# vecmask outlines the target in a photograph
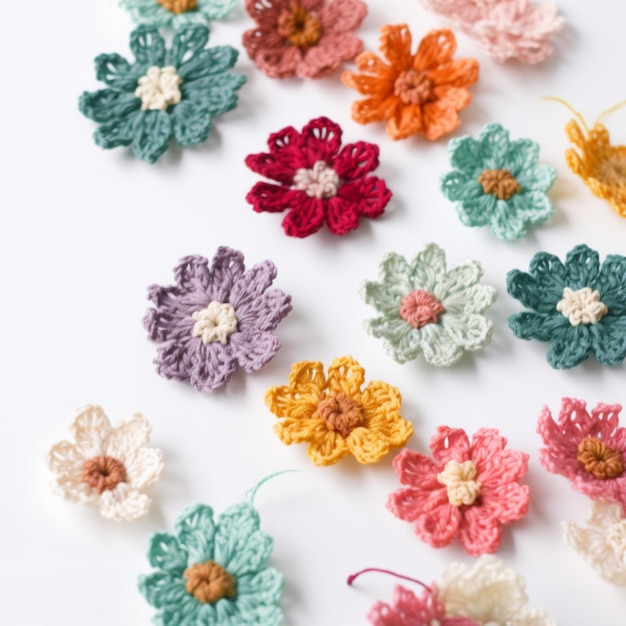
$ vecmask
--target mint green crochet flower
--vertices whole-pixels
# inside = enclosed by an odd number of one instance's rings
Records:
[[[278,605],[283,586],[283,575],[272,567],[266,567],[272,548],[272,538],[259,530],[259,515],[249,503],[241,503],[230,507],[214,522],[212,507],[200,504],[187,507],[175,523],[175,535],[160,531],[152,536],[148,556],[149,562],[157,571],[139,577],[139,589],[149,603],[160,610],[152,621],[158,626],[278,626],[282,621],[282,612]]]
[[[236,0],[120,0],[120,6],[128,10],[135,22],[160,27],[169,27],[178,28],[189,23],[201,23],[205,24],[210,21],[223,19],[227,16],[236,4]]]
[[[165,43],[156,28],[141,25],[130,34],[130,46],[136,61],[132,64],[118,54],[101,54],[95,59],[96,76],[106,84],[108,88],[82,94],[79,100],[79,107],[82,113],[100,124],[93,136],[96,144],[106,149],[130,145],[134,153],[142,159],[154,163],[166,150],[173,136],[181,146],[192,146],[206,141],[213,124],[213,118],[235,108],[238,101],[237,91],[246,81],[246,76],[229,71],[237,61],[238,51],[230,46],[221,46],[205,49],[209,34],[208,27],[201,25],[188,25],[175,32],[171,49],[166,51]]]
[[[479,283],[483,271],[478,261],[471,261],[447,270],[444,250],[431,242],[409,262],[396,252],[385,255],[380,267],[380,282],[365,282],[360,293],[365,301],[376,308],[380,316],[365,322],[368,333],[384,340],[384,348],[399,364],[414,359],[422,351],[427,362],[436,366],[448,366],[457,362],[465,351],[476,351],[488,344],[492,334],[492,322],[482,314],[495,300],[495,288]]]
[[[441,191],[450,200],[456,202],[456,210],[461,222],[467,226],[476,227],[490,224],[492,236],[508,240],[518,239],[526,234],[528,224],[537,224],[550,218],[556,210],[546,194],[554,182],[557,174],[555,167],[537,164],[539,145],[530,139],[510,141],[509,132],[496,122],[484,126],[477,139],[467,136],[450,140],[448,148],[451,164],[455,169],[441,177]]]
[[[568,253],[564,264],[554,255],[544,252],[537,253],[532,259],[528,273],[515,269],[507,274],[507,292],[530,310],[509,316],[508,325],[518,338],[533,339],[551,343],[546,357],[551,366],[558,369],[567,369],[576,366],[593,354],[599,363],[607,365],[621,364],[626,357],[626,256],[608,255],[601,266],[597,252],[582,243]]]

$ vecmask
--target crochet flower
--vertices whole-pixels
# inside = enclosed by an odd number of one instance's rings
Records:
[[[476,140],[470,136],[450,140],[448,148],[450,160],[454,170],[443,176],[441,182],[441,189],[446,198],[456,203],[456,211],[463,224],[474,227],[490,225],[492,236],[509,240],[521,238],[527,233],[527,224],[536,224],[549,219],[556,211],[546,194],[556,179],[557,171],[553,166],[537,164],[539,145],[530,139],[510,141],[508,132],[500,124],[492,123],[484,127]]]
[[[528,454],[505,449],[507,440],[494,429],[481,428],[474,435],[471,443],[464,430],[440,425],[429,443],[434,460],[406,448],[397,455],[393,463],[401,483],[408,486],[389,495],[386,507],[396,516],[403,520],[415,523],[415,532],[423,541],[436,548],[448,546],[457,535],[466,552],[475,556],[496,551],[501,541],[502,525],[522,518],[527,512],[529,500],[529,488],[517,483],[527,472]]]
[[[228,508],[215,521],[210,506],[198,504],[187,507],[175,523],[175,533],[158,532],[152,536],[148,555],[149,562],[157,571],[139,578],[139,589],[149,604],[158,609],[154,622],[160,626],[179,626],[183,624],[209,626],[225,624],[277,626],[282,622],[282,612],[278,605],[283,586],[283,575],[273,568],[266,566],[272,550],[272,538],[260,530],[258,513],[250,504],[241,503]]]
[[[158,373],[169,379],[188,381],[198,390],[212,392],[226,385],[238,365],[247,372],[255,372],[273,358],[280,346],[279,340],[272,332],[291,309],[291,298],[280,290],[270,288],[277,270],[271,261],[264,261],[246,272],[242,253],[227,247],[219,247],[209,268],[207,259],[201,256],[190,256],[182,258],[174,271],[176,284],[167,286],[152,285],[148,291],[148,298],[155,304],[148,311],[143,321],[150,338],[159,344],[156,361]]]
[[[174,35],[171,49],[167,52],[163,38],[154,27],[140,26],[131,33],[130,46],[136,61],[131,64],[119,54],[100,54],[95,61],[97,78],[106,84],[107,88],[92,92],[84,92],[79,99],[80,112],[100,125],[93,135],[96,144],[106,149],[130,145],[134,154],[153,164],[166,151],[173,136],[181,146],[192,146],[206,141],[213,124],[213,118],[235,108],[238,100],[236,92],[246,81],[246,76],[229,71],[237,61],[238,51],[230,46],[221,46],[205,49],[209,34],[207,26],[196,24],[182,27]]]
[[[618,404],[610,405],[599,403],[589,414],[584,401],[570,398],[563,398],[558,422],[554,421],[547,406],[543,408],[538,421],[537,431],[541,436],[544,446],[540,454],[541,463],[548,471],[565,476],[575,489],[594,499],[603,499],[619,503],[626,510],[626,428],[619,425],[619,415],[622,407]]]
[[[601,266],[597,252],[582,243],[568,253],[564,264],[554,255],[544,252],[537,253],[531,261],[529,274],[514,269],[507,274],[507,292],[520,301],[529,310],[510,316],[507,323],[516,336],[523,339],[534,339],[551,343],[546,357],[552,368],[565,369],[576,366],[593,354],[599,363],[607,365],[620,365],[626,355],[626,256],[608,255]]]
[[[454,130],[461,123],[457,113],[471,102],[471,96],[467,88],[478,80],[478,62],[473,59],[452,59],[457,46],[454,34],[449,30],[435,30],[426,35],[419,44],[416,54],[411,54],[412,39],[407,24],[386,25],[381,28],[381,42],[380,49],[386,59],[387,64],[372,52],[364,52],[355,59],[360,73],[344,72],[342,78],[344,84],[367,96],[364,100],[356,101],[352,107],[352,118],[360,124],[387,120],[387,134],[394,140],[403,139],[422,132],[428,140],[434,140]]]
[[[237,0],[120,0],[120,5],[129,11],[133,19],[137,22],[159,27],[170,27],[177,28],[192,23],[206,23],[210,21],[223,19],[230,13]]]
[[[598,574],[607,581],[619,586],[626,586],[626,520],[619,505],[601,501],[595,501],[592,505],[592,509],[585,528],[581,528],[572,522],[564,522],[564,539],[566,544],[584,557]]]
[[[112,427],[102,408],[94,405],[87,405],[77,411],[70,429],[74,442],[64,440],[52,446],[47,456],[47,463],[51,471],[55,473],[58,492],[67,499],[74,502],[97,504],[103,517],[117,521],[133,521],[146,514],[152,500],[143,492],[160,478],[163,467],[163,458],[161,450],[143,447],[148,444],[151,428],[145,417],[138,413]]]
[[[335,358],[328,369],[328,376],[324,376],[322,363],[306,361],[293,364],[288,385],[269,388],[264,399],[268,407],[281,421],[275,425],[274,430],[284,444],[308,442],[308,455],[317,466],[334,464],[350,452],[359,463],[375,463],[387,454],[392,447],[403,446],[413,433],[412,425],[400,416],[401,398],[399,391],[387,383],[379,381],[371,382],[362,390],[365,372],[358,362],[350,357]]]
[[[268,141],[269,153],[249,154],[244,161],[251,170],[279,183],[257,182],[245,198],[257,212],[288,212],[281,225],[288,236],[305,237],[318,231],[326,220],[329,231],[336,235],[343,235],[358,227],[360,217],[374,218],[382,214],[392,194],[387,188],[385,181],[369,174],[378,167],[378,145],[362,142],[341,146],[342,128],[324,116],[309,121],[300,134],[291,126],[271,135]]]
[[[350,32],[359,26],[367,13],[367,5],[360,0],[273,0],[265,2],[246,0],[245,9],[256,22],[256,27],[243,33],[243,44],[250,57],[265,74],[272,78],[284,78],[296,76],[300,78],[317,78],[332,72],[343,62],[354,58],[363,48],[362,41]]]
[[[447,270],[444,250],[431,242],[409,262],[398,253],[390,253],[384,257],[380,267],[380,282],[366,281],[360,291],[365,302],[374,306],[381,315],[366,322],[364,327],[373,337],[383,338],[385,350],[400,364],[416,358],[422,351],[427,362],[436,366],[448,366],[457,362],[465,351],[476,351],[488,344],[492,333],[492,322],[481,315],[495,301],[495,288],[479,283],[483,272],[479,262],[471,261]]]

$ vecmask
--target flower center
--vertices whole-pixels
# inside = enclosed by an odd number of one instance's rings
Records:
[[[193,337],[201,337],[204,345],[218,341],[223,345],[227,344],[229,336],[237,330],[237,320],[234,309],[229,303],[221,303],[213,300],[206,308],[193,312],[192,317],[196,322],[194,325],[191,333]]]
[[[330,397],[322,401],[318,406],[314,416],[324,421],[329,431],[339,432],[343,437],[347,437],[353,429],[359,426],[363,423],[363,419],[360,404],[345,394],[339,392],[336,396]]]
[[[183,12],[193,11],[197,9],[197,0],[156,0],[163,8],[176,14],[185,13]]]
[[[484,170],[479,177],[478,181],[482,186],[485,194],[493,194],[500,200],[508,200],[517,193],[521,192],[521,188],[518,182],[512,174],[507,169],[494,169],[492,170]]]
[[[599,439],[594,437],[587,437],[579,443],[577,459],[587,472],[591,473],[596,478],[603,480],[615,478],[621,476],[624,471],[624,463],[620,451],[612,448]]]
[[[312,169],[302,168],[296,170],[293,181],[293,185],[296,189],[303,190],[309,197],[321,198],[325,199],[336,195],[340,186],[340,179],[336,172],[324,161],[317,161],[314,165]]]
[[[181,93],[179,89],[182,80],[176,73],[176,68],[172,66],[160,67],[154,66],[149,68],[146,74],[139,78],[137,87],[134,94],[142,100],[142,110],[164,110],[169,106],[181,102]]]
[[[596,324],[602,317],[608,313],[608,308],[600,299],[599,291],[586,287],[575,291],[565,286],[563,293],[563,298],[556,304],[556,309],[569,319],[571,326],[577,326],[581,324]]]
[[[284,9],[280,14],[278,20],[278,32],[281,36],[286,38],[293,46],[297,47],[303,52],[316,45],[321,37],[322,33],[322,26],[320,21],[312,12],[301,6],[296,1],[292,1],[289,9]]]
[[[454,506],[469,505],[473,504],[480,494],[481,488],[481,483],[475,480],[477,473],[477,468],[473,461],[469,460],[459,463],[455,460],[451,460],[446,463],[443,471],[437,475],[438,482],[446,486],[449,503]]]
[[[82,482],[86,483],[97,490],[98,494],[102,494],[104,491],[113,489],[120,483],[127,481],[127,475],[125,467],[121,462],[114,458],[109,456],[98,456],[85,461],[83,468]]]
[[[440,301],[431,293],[421,290],[415,290],[401,299],[400,316],[409,324],[414,328],[420,328],[425,325],[431,323],[438,323],[438,318],[441,313],[446,312]]]
[[[422,104],[431,100],[433,95],[434,82],[427,77],[426,72],[417,72],[413,70],[408,70],[400,73],[394,84],[394,94],[399,97],[406,104]]]
[[[228,572],[219,564],[210,560],[203,563],[198,563],[186,569],[183,575],[187,580],[185,584],[185,589],[189,594],[193,595],[195,599],[204,604],[213,604],[223,598],[236,598],[236,581],[233,575]]]

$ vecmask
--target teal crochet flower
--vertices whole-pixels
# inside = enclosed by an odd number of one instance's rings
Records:
[[[448,366],[457,362],[465,351],[476,351],[488,344],[492,334],[492,322],[482,314],[495,300],[496,291],[493,287],[479,283],[483,271],[478,261],[471,261],[447,270],[444,250],[431,242],[409,262],[398,253],[390,253],[384,257],[380,267],[380,282],[365,282],[360,292],[366,303],[374,305],[380,316],[365,322],[368,333],[384,340],[384,348],[399,364],[414,359],[422,351],[427,362],[436,366]]]
[[[551,366],[558,369],[566,369],[576,366],[585,360],[593,353],[597,361],[606,365],[619,365],[626,357],[626,256],[608,255],[601,266],[597,252],[582,243],[568,253],[564,264],[554,255],[544,252],[537,253],[532,259],[528,274],[515,269],[507,274],[507,292],[531,310],[509,316],[508,324],[517,337],[524,339],[534,339],[551,343],[546,357]]]
[[[160,531],[152,536],[148,555],[149,563],[158,570],[139,577],[139,589],[149,603],[160,610],[152,621],[158,626],[278,626],[282,621],[282,612],[278,605],[283,586],[283,575],[272,567],[266,567],[272,548],[272,538],[259,530],[259,515],[250,503],[241,503],[230,507],[214,522],[212,507],[200,504],[187,507],[175,523],[175,535]]]
[[[545,221],[556,212],[546,193],[554,183],[557,173],[555,167],[537,164],[539,145],[530,139],[510,141],[508,132],[500,124],[492,123],[484,127],[476,139],[468,136],[450,140],[448,148],[451,164],[455,169],[441,177],[441,191],[450,200],[456,202],[456,210],[461,222],[467,226],[478,227],[489,224],[493,236],[508,240],[518,239],[526,234],[528,224],[535,224]]]
[[[141,25],[130,34],[130,46],[136,61],[132,64],[118,54],[101,54],[95,59],[96,77],[106,84],[107,88],[82,94],[79,100],[79,108],[84,115],[100,124],[94,135],[96,144],[106,149],[130,145],[134,153],[142,159],[154,163],[166,150],[173,136],[181,146],[190,146],[205,142],[213,125],[213,118],[235,108],[238,101],[237,91],[246,81],[246,76],[229,71],[237,61],[238,51],[230,46],[221,46],[205,49],[209,34],[208,27],[201,25],[188,25],[175,32],[171,49],[167,51],[163,39],[155,28]]]
[[[178,28],[189,23],[204,23],[225,18],[236,4],[236,0],[120,0],[120,6],[128,10],[135,22],[160,27],[169,27]]]

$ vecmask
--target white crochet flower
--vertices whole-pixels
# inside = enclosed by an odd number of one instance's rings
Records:
[[[463,616],[476,621],[479,626],[556,626],[556,621],[540,609],[530,609],[526,607],[527,599],[524,579],[512,570],[506,568],[500,560],[491,555],[482,555],[472,568],[460,563],[452,563],[444,572],[438,587],[446,615]]]
[[[602,501],[594,501],[587,522],[587,528],[581,528],[572,522],[564,522],[564,542],[571,548],[583,555],[597,573],[606,580],[618,586],[626,586],[626,518],[622,516],[621,505]]]
[[[163,469],[163,459],[161,450],[143,447],[149,440],[151,428],[145,417],[138,413],[112,427],[102,408],[94,405],[87,405],[77,411],[70,429],[76,443],[65,440],[53,445],[47,456],[48,467],[56,474],[56,484],[61,495],[74,502],[97,503],[103,516],[117,521],[132,521],[144,515],[149,509],[150,499],[143,491],[158,480]]]

